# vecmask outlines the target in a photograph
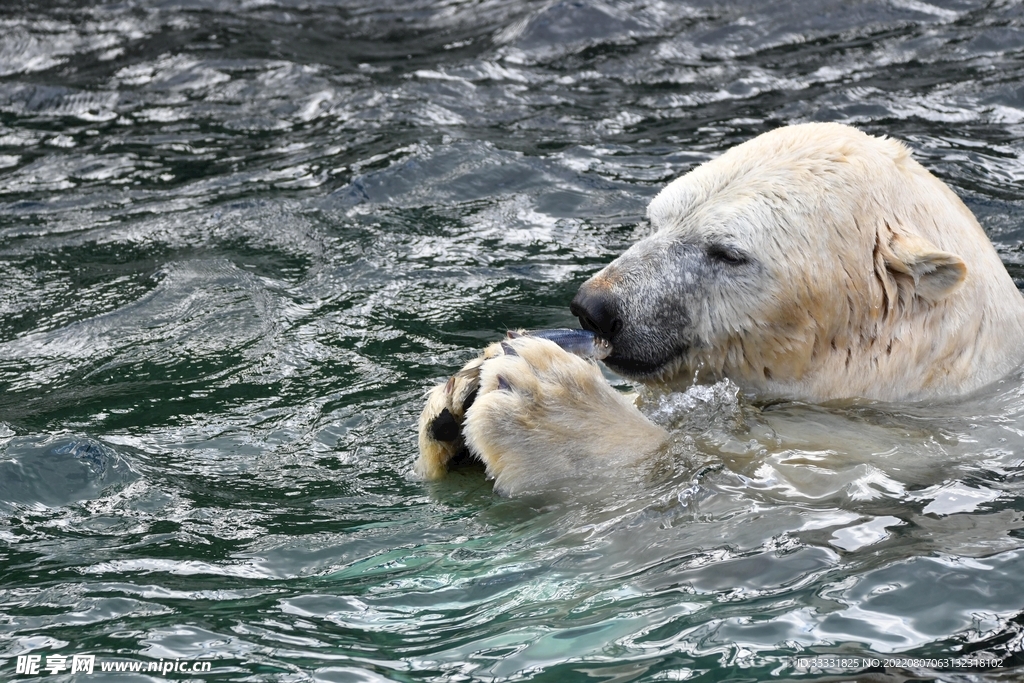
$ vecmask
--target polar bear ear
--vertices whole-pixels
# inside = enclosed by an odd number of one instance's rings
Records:
[[[895,279],[901,300],[905,302],[913,295],[932,303],[939,301],[955,291],[963,284],[967,273],[966,264],[959,256],[940,250],[929,241],[916,235],[900,234],[889,231],[886,240],[879,235],[879,253],[887,270]],[[903,291],[912,286],[913,291]]]

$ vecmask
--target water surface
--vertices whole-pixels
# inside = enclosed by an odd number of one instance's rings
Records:
[[[508,328],[573,326],[567,305],[579,284],[631,243],[647,202],[667,181],[743,140],[786,123],[830,119],[901,139],[974,210],[1018,283],[1024,284],[1024,8],[1017,2],[828,1],[733,2],[154,0],[99,2],[4,2],[0,16],[0,679],[14,678],[17,655],[95,654],[98,661],[212,660],[213,671],[196,679],[234,681],[468,681],[847,680],[861,669],[808,670],[797,657],[1002,657],[1004,669],[890,668],[881,680],[1001,681],[1024,676],[1024,382],[1020,373],[964,401],[909,406],[750,404],[726,384],[650,399],[650,409],[678,435],[673,461],[658,463],[637,480],[505,500],[474,470],[428,486],[410,476],[421,396]],[[62,674],[38,680],[189,680],[190,675]]]

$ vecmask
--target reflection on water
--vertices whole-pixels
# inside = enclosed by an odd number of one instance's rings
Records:
[[[1024,9],[1019,3],[777,2],[756,9],[739,2],[380,2],[175,0],[124,3],[18,2],[0,6],[0,413],[0,679],[15,677],[16,655],[96,654],[101,661],[212,658],[216,680],[749,680],[822,678],[795,659],[814,655],[1006,658],[1009,669],[933,671],[926,664],[890,670],[886,680],[1012,680],[1024,671],[1024,378],[1018,374],[964,401],[916,405],[751,403],[726,383],[671,396],[645,395],[645,409],[674,431],[672,456],[630,476],[511,500],[495,497],[480,471],[465,470],[429,486],[409,476],[422,393],[508,328],[572,326],[567,303],[580,283],[634,240],[646,203],[669,179],[759,133],[790,121],[838,120],[906,140],[923,163],[955,188],[979,217],[1018,283],[1024,284]]]

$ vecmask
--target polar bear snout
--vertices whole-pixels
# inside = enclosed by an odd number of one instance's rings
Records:
[[[620,292],[618,287],[608,285],[609,280],[603,271],[582,285],[570,305],[571,312],[577,316],[583,328],[595,334],[609,344],[612,350],[603,360],[606,365],[620,375],[631,378],[646,378],[657,374],[674,353],[667,356],[648,347],[651,341],[660,341],[664,336],[649,325],[639,325],[629,320],[628,311],[633,298]]]
[[[607,287],[593,279],[583,284],[570,304],[570,310],[573,315],[577,316],[583,328],[592,332],[614,345],[614,340],[621,330],[623,325],[620,313],[622,301]]]
[[[698,331],[695,318],[708,298],[708,285],[716,279],[703,246],[685,241],[655,237],[639,242],[583,284],[570,304],[570,311],[579,318],[582,327],[593,332],[610,343],[613,352],[602,361],[614,372],[627,378],[640,381],[659,381],[674,373],[681,361],[697,343]]]

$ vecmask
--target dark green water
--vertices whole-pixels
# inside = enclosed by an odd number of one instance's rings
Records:
[[[788,122],[834,119],[900,138],[975,211],[1016,278],[1024,274],[1024,8],[1016,2],[747,2],[320,2],[313,0],[68,2],[0,4],[0,680],[447,681],[851,680],[864,666],[809,671],[796,657],[998,657],[1003,667],[973,670],[911,663],[876,671],[879,680],[1010,681],[1024,676],[1024,384],[1019,374],[967,401],[917,406],[750,406],[724,385],[659,399],[657,418],[677,428],[679,457],[640,483],[510,500],[496,497],[479,471],[427,486],[410,476],[421,395],[508,328],[573,325],[567,304],[580,283],[629,244],[647,201],[672,177],[758,133]],[[96,673],[18,675],[17,656],[96,655]],[[101,673],[100,662],[211,661],[204,675]]]

